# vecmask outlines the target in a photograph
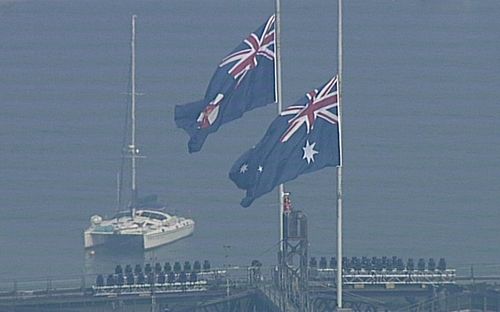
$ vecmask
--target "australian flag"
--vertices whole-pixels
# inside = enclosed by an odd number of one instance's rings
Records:
[[[220,126],[225,123],[241,117],[245,112],[264,105],[275,102],[275,74],[274,70],[275,54],[275,18],[273,14],[266,23],[248,36],[240,45],[221,61],[210,82],[204,100],[175,106],[175,120],[177,127],[184,129],[190,136],[188,147],[190,153],[199,151],[208,135],[213,132],[217,131]]]
[[[233,165],[229,174],[230,179],[241,189],[246,190],[246,196],[241,202],[242,207],[248,207],[257,198],[269,192],[277,185],[294,179],[301,174],[312,172],[328,166],[340,166],[339,126],[338,109],[338,87],[337,76],[333,78],[318,89],[310,91],[296,104],[285,109],[272,123],[261,141],[255,146],[243,154]]]

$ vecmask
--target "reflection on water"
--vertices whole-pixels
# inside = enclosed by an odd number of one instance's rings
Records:
[[[117,264],[139,264],[143,265],[145,262],[154,260],[154,251],[144,251],[138,248],[117,248],[97,247],[85,251],[85,274],[96,274],[108,272],[111,272]]]
[[[201,262],[211,259],[200,258],[200,254],[194,251],[190,257],[182,257],[178,255],[185,255],[185,253],[180,252],[184,247],[185,240],[180,240],[175,243],[148,250],[144,250],[139,247],[107,246],[101,246],[91,249],[85,250],[84,274],[91,275],[113,272],[115,267],[118,265],[124,266],[128,264],[134,266],[138,264],[143,266],[149,262],[152,266],[156,263],[161,263],[162,265],[166,262],[174,263],[177,262],[183,263],[187,261],[193,262],[197,260]]]

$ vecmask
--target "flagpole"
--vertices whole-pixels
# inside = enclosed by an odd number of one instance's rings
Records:
[[[281,54],[280,33],[281,29],[280,24],[281,15],[280,0],[276,0],[275,3],[275,52],[275,93],[277,105],[278,115],[282,113],[282,92],[281,69]],[[284,222],[283,218],[284,210],[284,185],[280,184],[278,188],[279,203],[280,209],[279,208],[280,230],[280,253],[283,258],[284,244]]]
[[[341,107],[342,99],[342,71],[343,67],[342,60],[342,53],[343,49],[342,42],[342,0],[338,0],[338,109],[339,131],[339,150],[340,154],[339,165],[337,168],[337,309],[342,309],[343,305],[342,291],[343,285],[342,256],[342,233],[343,235],[342,226],[342,172],[343,160],[342,147],[342,105]]]
[[[277,112],[279,116],[282,111],[282,94],[281,59],[281,7],[280,0],[275,0],[275,93],[277,105]],[[283,183],[278,186],[279,217],[280,226],[279,241],[279,259],[278,268],[280,284],[279,284],[282,289],[285,287],[284,259],[285,255],[285,246],[284,201],[284,185]],[[280,306],[283,298],[281,296],[280,302]]]

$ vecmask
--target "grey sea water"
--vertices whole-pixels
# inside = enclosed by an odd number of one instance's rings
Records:
[[[238,205],[243,195],[226,176],[232,163],[244,151],[260,139],[277,110],[273,105],[251,112],[210,136],[201,152],[190,156],[186,149],[187,135],[173,124],[173,106],[202,98],[209,80],[221,58],[264,21],[274,8],[274,1],[185,1],[126,1],[0,0],[0,281],[74,275],[109,271],[117,264],[161,261],[210,260],[213,265],[246,264],[256,258],[269,265],[275,263],[279,224],[276,192],[264,196],[246,210]],[[351,256],[445,257],[450,265],[466,273],[472,263],[478,271],[500,274],[500,45],[500,2],[495,0],[379,1],[345,0],[344,146],[345,254]],[[143,194],[157,193],[168,205],[170,211],[196,219],[197,227],[192,237],[147,253],[85,255],[82,234],[92,214],[112,215],[115,210],[115,179],[120,157],[123,123],[127,101],[130,49],[130,16],[137,13],[137,84],[142,95],[138,99],[138,142],[146,158],[139,163],[139,186]],[[282,53],[284,105],[288,105],[337,73],[337,32],[336,1],[303,1],[282,1]],[[335,255],[335,169],[329,168],[287,183],[295,207],[308,213],[311,256]]]

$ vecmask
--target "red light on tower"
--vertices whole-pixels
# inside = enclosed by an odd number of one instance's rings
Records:
[[[290,197],[290,193],[289,192],[285,192],[283,196],[283,212],[286,214],[290,213],[292,210],[292,206]]]

